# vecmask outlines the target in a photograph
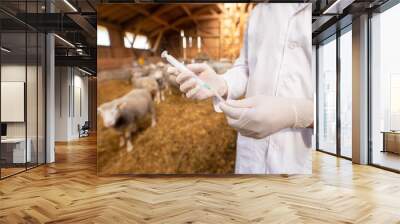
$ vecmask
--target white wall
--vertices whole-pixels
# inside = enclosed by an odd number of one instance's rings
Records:
[[[1,67],[1,81],[4,82],[11,81],[24,82],[26,85],[26,108],[21,109],[26,111],[27,120],[23,122],[6,122],[7,126],[7,137],[12,138],[25,138],[25,134],[29,140],[32,153],[33,162],[36,162],[36,158],[38,158],[40,163],[44,163],[44,149],[45,145],[44,138],[45,131],[44,130],[44,94],[45,90],[43,89],[44,85],[43,79],[44,75],[41,67],[32,66],[28,65],[27,67],[23,64],[3,64]],[[6,110],[11,108],[1,108],[1,110]],[[37,157],[37,151],[40,155]]]
[[[68,140],[68,119],[69,115],[68,106],[69,108],[68,102],[69,98],[68,94],[68,90],[70,81],[69,73],[69,69],[66,67],[56,67],[55,70],[55,141],[64,141]]]
[[[83,73],[79,73],[79,75],[75,75],[77,70],[75,70],[74,81],[73,86],[74,84],[74,90],[73,94],[75,94],[73,97],[75,105],[76,106],[72,109],[76,111],[73,113],[72,126],[72,134],[74,137],[78,137],[79,133],[77,128],[78,124],[83,125],[85,121],[88,121],[88,78],[80,75]],[[80,93],[77,92],[80,91]],[[81,109],[81,111],[78,110]]]
[[[1,68],[1,81],[18,81],[25,82],[25,64],[24,66],[20,65],[2,65]],[[7,137],[25,137],[25,123],[23,122],[19,122],[15,123],[7,123]],[[4,110],[7,108],[2,108],[0,109]]]
[[[35,131],[36,136],[36,122],[37,118],[36,109],[37,105],[36,84],[36,79],[30,76],[32,75],[36,76],[36,66],[29,66],[26,68],[25,65],[2,65],[1,70],[1,81],[11,81],[26,82],[25,77],[27,68],[28,75],[27,102],[27,107],[28,133],[28,138],[30,133],[34,133],[30,131],[30,128]],[[25,122],[7,122],[7,137],[25,137]],[[8,108],[1,108],[2,110],[6,110]]]
[[[82,75],[85,75],[75,68],[69,67],[56,67],[56,76],[55,107],[55,141],[68,141],[76,139],[79,137],[78,128],[78,124],[83,125],[88,119],[88,78]],[[81,106],[81,112],[80,114],[79,106]]]

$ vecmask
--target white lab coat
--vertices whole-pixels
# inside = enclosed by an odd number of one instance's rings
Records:
[[[243,96],[248,97],[262,94],[285,97],[313,98],[313,85],[311,67],[312,43],[311,32],[311,3],[260,3],[253,10],[250,15],[244,39],[244,44],[239,57],[232,68],[222,76],[227,81],[229,99],[237,99]],[[238,135],[235,173],[242,174],[311,174],[311,159],[312,129],[297,129],[291,128],[280,131],[263,139],[256,139]]]

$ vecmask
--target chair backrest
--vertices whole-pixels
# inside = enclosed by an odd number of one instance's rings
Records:
[[[85,121],[84,125],[81,127],[84,128],[89,129],[90,128],[90,124],[89,121]]]

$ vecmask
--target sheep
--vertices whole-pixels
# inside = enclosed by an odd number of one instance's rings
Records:
[[[165,81],[164,73],[163,69],[155,69],[150,75],[150,77],[154,78],[157,82],[158,86],[158,90],[159,98],[160,101],[164,101],[165,100],[165,96],[164,93],[167,88],[168,90],[166,79]]]
[[[152,70],[153,68],[153,66],[149,65],[143,65],[142,67],[141,65],[141,70],[143,74],[143,76],[148,76]]]
[[[138,78],[143,77],[145,76],[145,72],[139,67],[136,67],[132,68],[132,74],[131,79],[134,78]]]
[[[165,63],[161,61],[160,61],[156,63],[156,66],[161,69],[164,69],[165,65]]]
[[[99,81],[114,80],[129,80],[132,75],[132,68],[119,68],[121,69],[104,70],[100,71],[98,75],[98,79]]]
[[[214,70],[217,74],[223,74],[229,70],[232,66],[232,64],[229,60],[225,59],[221,59],[220,61],[216,61],[208,62],[208,63]]]
[[[168,85],[174,89],[180,91],[179,89],[179,85],[176,80],[176,77],[178,77],[174,74],[168,74],[167,79]]]
[[[140,88],[148,90],[151,94],[153,100],[158,103],[160,99],[160,93],[158,84],[156,79],[152,77],[140,77],[138,78],[132,77],[131,81],[135,88]]]
[[[153,70],[157,69],[157,65],[153,64],[149,64],[148,66],[149,72],[153,71]]]
[[[147,65],[143,65],[145,66],[134,66],[132,69],[132,76],[136,78],[142,77],[146,77],[149,76],[151,70],[149,66]]]
[[[128,93],[121,97],[105,103],[98,107],[98,111],[103,119],[104,126],[107,128],[113,128],[121,134],[119,146],[122,147],[125,145],[127,146],[127,151],[129,152],[133,150],[133,146],[131,140],[132,136],[138,129],[138,123],[145,118],[147,114],[151,114],[151,127],[154,127],[156,124],[156,117],[155,108],[149,91],[145,89],[133,89]]]

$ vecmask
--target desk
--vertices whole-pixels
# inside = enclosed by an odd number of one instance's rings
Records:
[[[32,142],[30,138],[27,138],[27,142],[26,153],[25,152],[25,138],[4,138],[6,139],[1,139],[1,148],[2,152],[1,153],[2,159],[6,159],[6,163],[20,163],[31,162],[31,148]]]
[[[398,154],[400,154],[400,131],[384,131],[383,134],[383,151],[381,152],[390,152]]]

